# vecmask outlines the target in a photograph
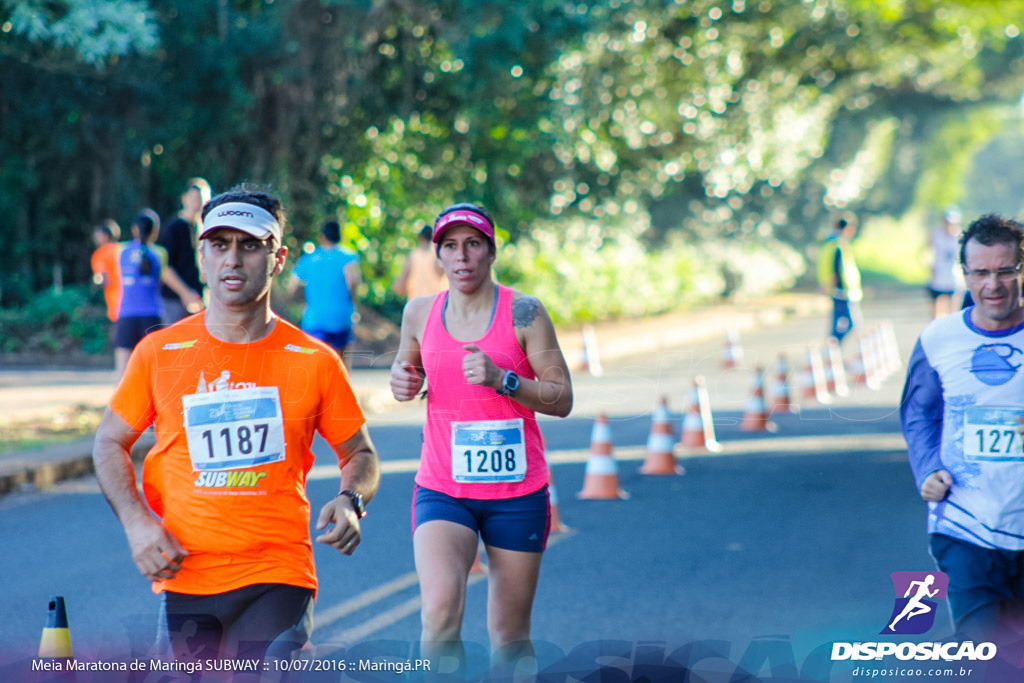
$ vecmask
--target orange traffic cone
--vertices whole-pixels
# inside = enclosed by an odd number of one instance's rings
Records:
[[[647,443],[647,455],[644,463],[639,471],[643,474],[658,475],[680,475],[684,473],[683,467],[679,466],[673,453],[674,440],[672,430],[671,421],[666,398],[662,396],[652,415],[651,431]]]
[[[876,364],[876,370],[879,382],[882,382],[889,378],[898,368],[894,361],[891,349],[889,345],[889,341],[886,335],[884,326],[881,323],[874,326],[869,335],[874,352]]]
[[[867,385],[867,372],[863,354],[858,343],[858,348],[850,365],[850,381],[856,385]]]
[[[563,533],[571,531],[571,528],[564,524],[561,519],[559,511],[559,499],[557,489],[555,483],[552,468],[548,466],[549,475],[548,480],[548,493],[549,505],[550,525],[549,529],[551,533]],[[546,441],[541,434],[541,439],[545,454],[545,461],[547,458],[546,454],[547,450]]]
[[[832,400],[827,388],[827,379],[825,373],[825,368],[820,349],[817,344],[808,344],[807,364],[805,372],[802,393],[802,397],[813,399],[823,404],[830,404]]]
[[[550,533],[565,533],[571,531],[571,528],[564,524],[560,516],[559,509],[559,499],[557,489],[554,482],[553,474],[549,468],[549,480],[548,485],[550,516]]]
[[[486,573],[487,569],[486,565],[482,561],[482,549],[478,547],[477,553],[473,563],[470,569],[470,573]]]
[[[603,368],[600,361],[596,335],[593,327],[589,325],[585,325],[582,329],[582,369],[587,372],[596,377],[603,375]]]
[[[891,364],[892,373],[898,372],[902,369],[903,365],[898,342],[892,322],[888,320],[882,322],[882,334],[888,358]]]
[[[592,431],[591,450],[586,466],[584,484],[583,488],[576,496],[581,499],[627,499],[629,494],[619,488],[618,467],[612,455],[611,431],[605,415],[598,415]]]
[[[827,344],[827,375],[829,379],[828,391],[837,396],[849,396],[849,389],[843,357],[838,340],[834,337],[829,337]]]
[[[722,366],[726,368],[732,368],[737,367],[743,363],[743,350],[740,344],[738,332],[732,329],[726,331],[722,360]]]
[[[715,437],[714,425],[705,380],[701,375],[694,378],[694,387],[689,407],[684,416],[680,442],[683,447],[704,449],[714,452],[720,452],[722,447]]]
[[[769,420],[764,395],[762,373],[761,368],[755,368],[752,392],[747,402],[740,426],[742,431],[774,431],[775,427]]]
[[[858,351],[863,367],[862,373],[864,385],[871,389],[876,389],[880,388],[882,379],[880,375],[876,356],[874,350],[874,346],[869,336],[861,336],[858,340]]]
[[[772,414],[790,412],[795,412],[796,408],[791,398],[788,382],[788,366],[784,354],[779,354],[776,365],[776,369],[775,378],[771,385],[771,410]]]

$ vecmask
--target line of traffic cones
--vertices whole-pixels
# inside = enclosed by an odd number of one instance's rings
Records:
[[[866,386],[871,389],[878,389],[885,380],[902,368],[902,362],[895,334],[891,322],[885,321],[876,325],[859,337],[856,354],[852,363],[853,380],[856,384]]]
[[[857,354],[849,369],[837,339],[831,337],[824,346],[815,343],[807,344],[806,363],[798,377],[800,398],[828,405],[835,397],[849,396],[851,383],[864,384],[875,389],[884,378],[902,367],[891,322],[877,325],[858,339]],[[675,457],[675,448],[720,452],[723,448],[716,438],[706,380],[696,375],[689,404],[684,412],[678,443],[675,439],[667,398],[661,396],[653,412],[645,460],[639,471],[648,475],[680,475],[686,472]],[[754,370],[753,384],[740,423],[740,430],[751,432],[773,432],[778,429],[771,415],[797,411],[797,403],[789,388],[789,367],[784,354],[778,354],[769,384],[770,405],[766,398],[764,370],[759,367]],[[612,454],[611,430],[606,416],[602,414],[595,419],[582,490],[576,496],[581,499],[627,499],[630,495],[620,487],[618,467]],[[742,365],[743,353],[737,332],[728,330],[721,362],[725,367],[734,368]],[[550,479],[549,486],[552,509],[552,532],[567,530],[558,516],[555,483]],[[593,361],[588,351],[585,331],[585,361]]]

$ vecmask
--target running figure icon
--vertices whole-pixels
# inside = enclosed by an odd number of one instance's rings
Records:
[[[933,598],[939,593],[939,589],[929,590],[936,580],[934,574],[929,574],[921,581],[911,581],[903,597],[910,598],[898,616],[889,624],[888,629],[894,632],[896,624],[904,618],[908,621],[914,617],[931,612],[935,608],[921,601],[925,598]],[[916,590],[915,595],[911,595]]]

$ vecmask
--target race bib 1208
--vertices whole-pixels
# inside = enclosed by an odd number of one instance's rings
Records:
[[[454,481],[461,483],[485,483],[518,482],[523,480],[527,472],[523,420],[518,418],[506,420],[459,422],[452,423],[452,476]]]

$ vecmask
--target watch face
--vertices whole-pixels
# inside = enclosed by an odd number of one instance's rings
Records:
[[[517,390],[519,386],[519,377],[513,372],[510,371],[505,374],[503,381],[503,387],[507,393],[511,393]]]
[[[346,495],[351,501],[355,512],[359,518],[364,517],[366,513],[362,495],[356,492],[350,491],[343,491],[342,494]]]

